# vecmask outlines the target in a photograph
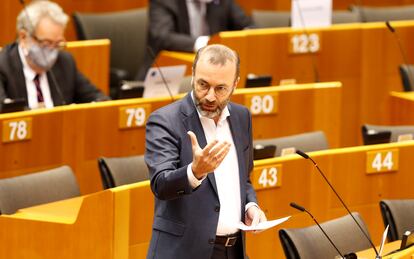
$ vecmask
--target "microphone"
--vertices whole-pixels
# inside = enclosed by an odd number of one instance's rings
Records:
[[[308,39],[309,37],[309,33],[307,29],[301,8],[299,2],[299,0],[295,0],[297,7],[298,12],[302,26],[303,31],[307,37]],[[312,65],[313,72],[314,76],[314,80],[316,83],[320,82],[319,72],[316,64],[316,60],[315,55],[311,55]],[[310,40],[308,44],[309,46],[310,44]]]
[[[291,201],[290,206],[302,212],[306,212],[312,219],[316,224],[320,230],[321,230],[324,235],[335,249],[341,257],[342,258],[348,258],[344,256],[339,250],[332,240],[330,238],[328,235],[321,226],[311,213],[303,207]]]
[[[174,102],[174,98],[171,91],[169,86],[164,76],[160,67],[157,63],[156,59],[156,55],[155,54],[150,46],[147,46],[147,50],[148,49],[150,54],[154,61],[155,66],[160,74],[161,77],[164,85],[171,99],[171,102]]]
[[[52,70],[52,68],[46,72],[50,72],[50,77],[55,87],[57,93],[62,103],[62,105],[66,105],[65,99],[63,97],[60,87]],[[19,0],[20,3],[23,7],[23,11],[30,26],[33,31],[35,30],[35,28],[33,24],[27,11],[26,5],[24,0]],[[43,60],[46,60],[46,56],[44,52],[42,51],[41,51]]]
[[[309,159],[314,165],[320,174],[324,179],[339,200],[352,218],[365,237],[369,242],[371,246],[374,250],[376,254],[376,258],[380,258],[380,257],[376,248],[369,236],[365,232],[359,223],[352,214],[347,206],[331,184],[317,164],[311,157],[302,151],[296,149],[296,153],[306,159]]]
[[[395,28],[391,25],[389,21],[386,21],[385,23],[390,32],[393,34],[399,48],[401,56],[402,56],[404,64],[407,68],[408,74],[411,80],[414,80],[414,77],[412,73],[411,69],[408,69],[408,64],[409,66],[407,55],[404,48],[403,48],[401,40],[398,33],[396,32]]]

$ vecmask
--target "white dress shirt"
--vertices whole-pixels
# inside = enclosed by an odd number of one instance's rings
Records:
[[[214,170],[214,174],[220,203],[220,208],[218,225],[216,235],[227,235],[232,234],[238,231],[237,225],[241,220],[241,213],[240,208],[241,204],[240,195],[240,181],[239,174],[238,159],[236,150],[227,118],[231,114],[226,106],[218,121],[217,126],[214,120],[203,116],[198,112],[200,119],[206,138],[207,143],[209,143],[216,139],[220,141],[225,141],[231,144],[230,150],[220,165]],[[191,169],[191,163],[187,168],[187,175],[191,185],[194,188],[200,185],[205,178],[199,181],[194,175]],[[246,209],[251,206],[250,202],[246,208]]]
[[[186,1],[189,20],[190,32],[191,36],[196,38],[193,49],[195,53],[201,48],[207,45],[210,38],[209,36],[209,26],[206,20],[207,3],[211,2],[211,0],[188,0]]]
[[[37,97],[37,90],[34,81],[33,81],[37,73],[32,69],[31,69],[26,60],[25,50],[19,45],[18,50],[21,61],[23,65],[23,71],[25,78],[25,82],[27,94],[28,105],[30,109],[36,109],[42,107],[38,102]],[[53,108],[54,106],[53,101],[51,97],[49,83],[45,72],[40,74],[39,80],[42,93],[44,101],[43,105],[47,108]]]

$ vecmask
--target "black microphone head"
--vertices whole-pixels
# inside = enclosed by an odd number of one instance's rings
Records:
[[[305,211],[305,208],[293,202],[291,202],[290,205],[292,207],[303,212]]]
[[[388,29],[393,33],[395,32],[395,30],[392,26],[389,21],[386,21],[385,23]]]
[[[309,159],[309,156],[304,152],[300,150],[296,149],[296,153],[306,159]]]

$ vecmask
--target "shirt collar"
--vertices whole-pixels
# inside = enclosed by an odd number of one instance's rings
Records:
[[[25,77],[31,80],[33,80],[37,74],[28,64],[26,58],[26,53],[25,55],[26,49],[25,51],[19,42],[18,46],[18,50],[19,56],[21,60],[23,66],[23,70]]]

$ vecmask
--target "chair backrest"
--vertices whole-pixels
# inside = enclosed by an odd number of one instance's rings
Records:
[[[275,156],[281,156],[284,150],[288,148],[294,148],[306,152],[321,150],[328,149],[329,145],[324,132],[320,131],[314,131],[316,132],[311,132],[294,135],[278,138],[258,140],[254,140],[254,145],[261,145],[265,146],[270,145],[274,145],[278,148],[276,148]]]
[[[280,240],[287,259],[298,259],[333,258],[339,254],[316,225],[308,227],[293,229],[280,229],[279,234]],[[346,216],[325,222],[321,226],[342,254],[347,254],[369,248],[370,244],[358,227],[350,215],[346,215]],[[369,234],[366,225],[358,213],[354,212],[353,215],[360,224],[369,237]]]
[[[414,89],[414,65],[404,65],[404,64],[399,66],[399,69],[402,82],[404,91],[413,91]]]
[[[379,7],[357,6],[351,6],[351,10],[359,13],[362,21],[365,22],[389,21],[396,20],[414,20],[414,5],[405,5],[403,6],[397,6]]]
[[[287,27],[291,26],[291,13],[288,11],[279,11],[257,10],[252,10],[252,19],[254,23],[257,28],[262,28],[283,27]],[[345,10],[341,10],[339,11],[333,11],[332,16],[332,24],[349,23],[357,23],[362,21],[360,15],[357,10],[353,11]]]
[[[148,169],[144,160],[144,156],[139,156],[119,157],[107,158],[103,157],[98,159],[98,163],[103,184],[104,189],[116,187],[122,185],[129,184],[150,179],[149,178],[149,173]]]
[[[333,11],[332,14],[332,24],[351,23],[357,23],[362,21],[360,16],[358,12],[354,11],[344,10],[339,10],[337,11]]]
[[[290,12],[288,11],[278,11],[256,10],[252,10],[252,18],[253,22],[257,28],[262,28],[283,27],[289,27],[290,25]]]
[[[366,124],[362,126],[366,128],[366,130],[376,133],[374,132],[385,132],[387,131],[391,132],[390,142],[397,142],[399,137],[399,136],[404,135],[410,134],[414,137],[414,125],[401,125],[399,126],[375,125]]]
[[[146,49],[147,27],[148,22],[147,15],[147,8],[142,8],[108,13],[83,13],[75,12],[73,16],[77,33],[78,39],[82,40],[91,39],[98,39],[107,38],[111,40],[111,68],[115,68],[125,70],[128,74],[127,79],[132,80],[143,62]]]
[[[79,187],[75,177],[70,167],[66,166],[62,166],[57,168],[44,171],[11,178],[0,179],[0,214],[13,214],[19,209],[41,204],[75,197],[80,195]]]
[[[387,130],[383,130],[379,131],[371,129],[368,129],[367,125],[363,125],[361,128],[363,143],[365,145],[369,145],[386,143],[390,143],[391,137],[391,131]]]
[[[405,200],[384,200],[380,201],[380,207],[383,220],[385,226],[389,225],[388,239],[391,243],[391,241],[400,240],[405,231],[414,231],[414,199],[409,199]]]

